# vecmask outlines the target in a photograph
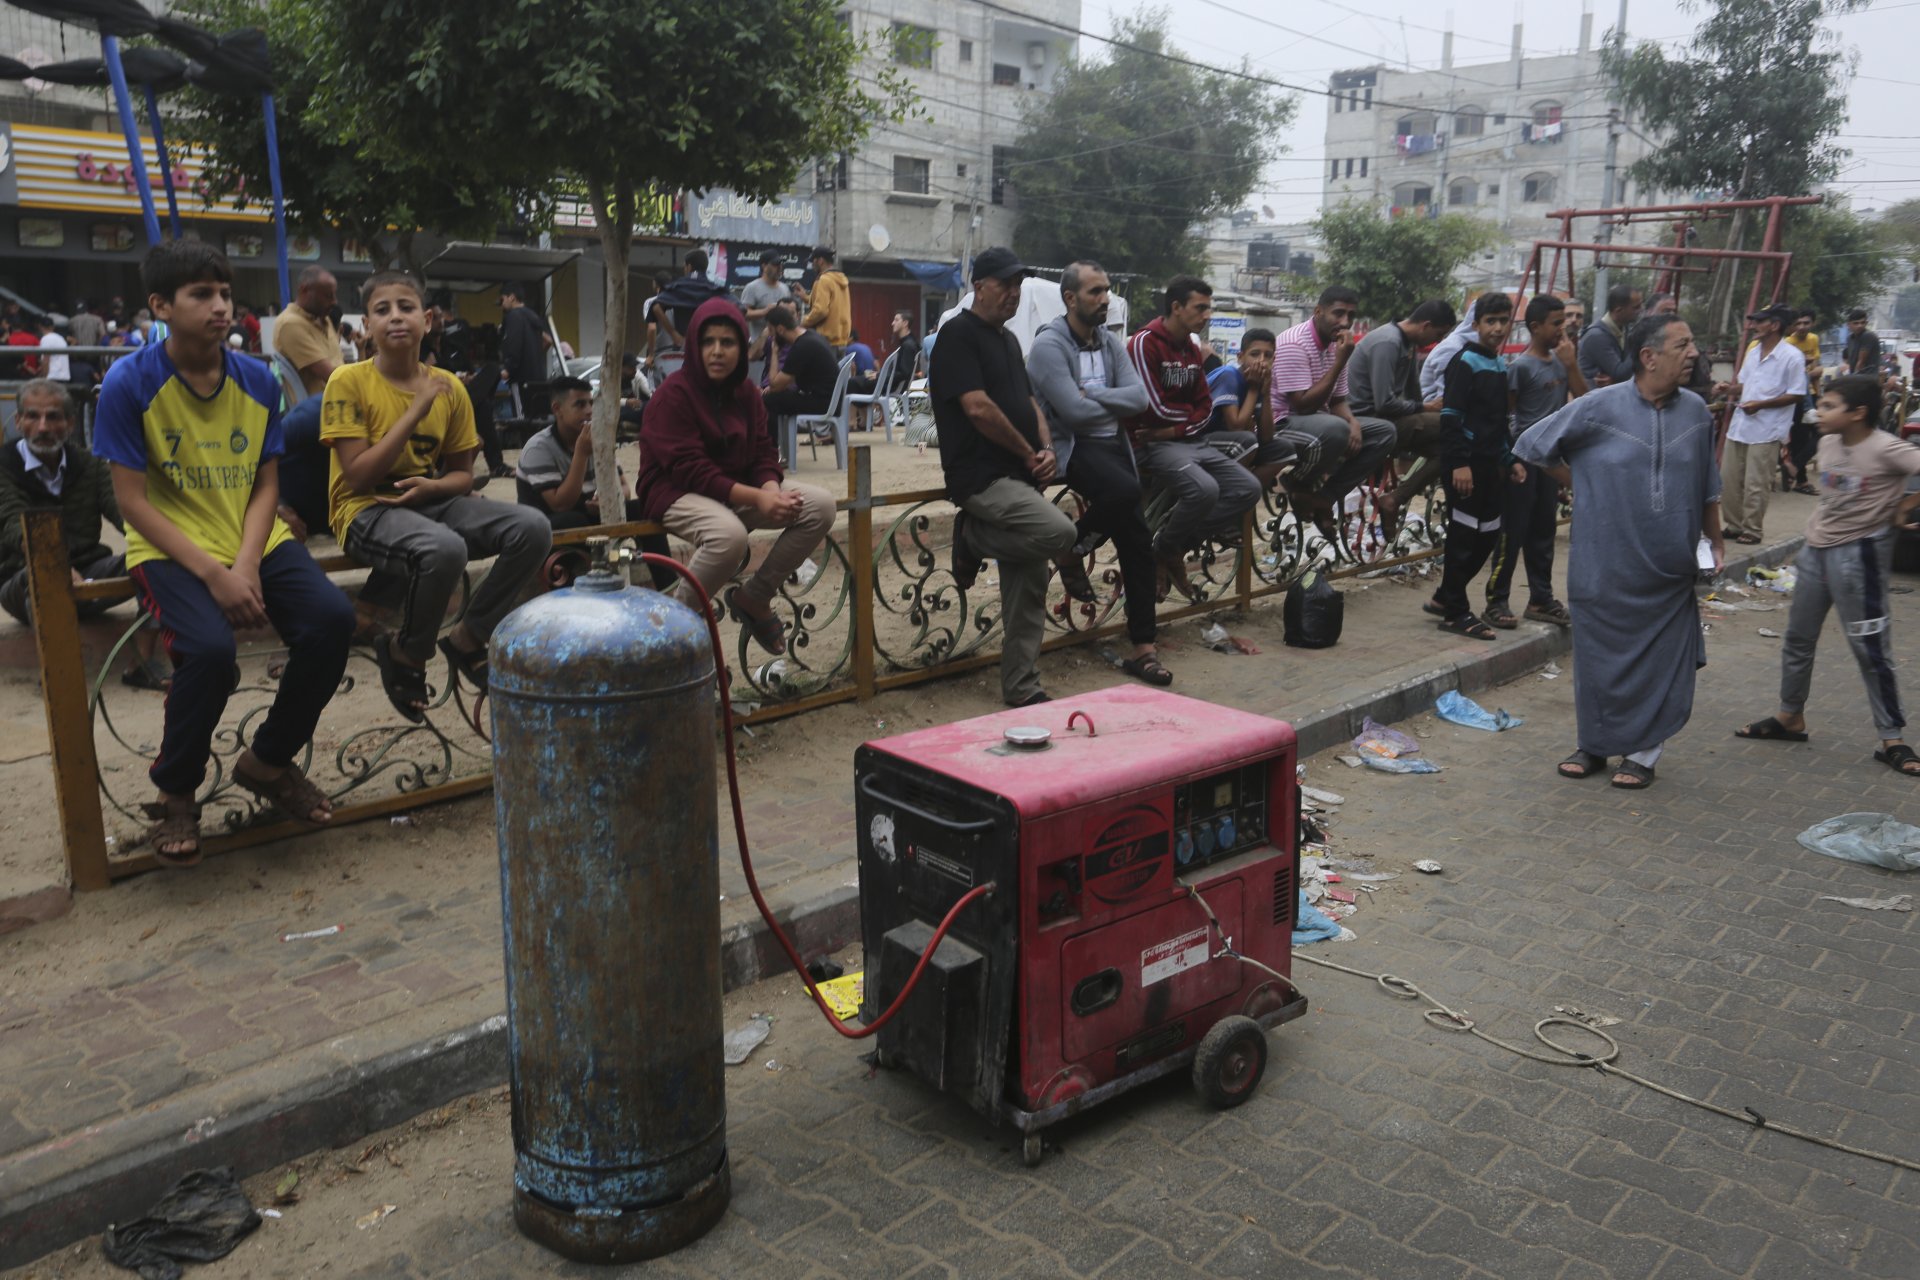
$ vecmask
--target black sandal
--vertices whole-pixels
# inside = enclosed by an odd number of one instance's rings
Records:
[[[488,651],[484,645],[470,650],[464,650],[455,645],[450,636],[439,639],[438,648],[459,675],[464,677],[479,690],[484,691],[488,688]]]
[[[1775,717],[1768,717],[1747,725],[1735,731],[1734,736],[1746,740],[1758,740],[1796,742],[1804,743],[1810,739],[1808,733],[1789,730]]]
[[[1580,780],[1591,776],[1606,768],[1609,762],[1607,758],[1581,749],[1577,749],[1557,766],[1558,775],[1571,780]]]
[[[374,649],[384,691],[395,710],[411,723],[420,724],[425,722],[425,704],[429,701],[425,671],[402,662],[393,651],[394,639],[390,632],[385,639],[375,644]]]
[[[171,680],[155,658],[149,658],[136,663],[122,673],[121,682],[128,687],[148,691],[167,692]]]
[[[1484,620],[1490,625],[1498,629],[1509,630],[1517,629],[1519,620],[1509,607],[1503,604],[1489,604],[1484,612]]]
[[[1908,768],[1909,764],[1920,764],[1920,756],[1907,744],[1901,743],[1875,752],[1874,759],[1905,776],[1920,776],[1920,769]]]
[[[1455,618],[1444,619],[1437,625],[1440,630],[1465,637],[1485,641],[1493,641],[1497,638],[1492,628],[1471,612]]]
[[[1095,603],[1097,598],[1095,589],[1080,559],[1071,553],[1055,561],[1062,588],[1069,598],[1082,603]]]
[[[1421,604],[1422,611],[1427,614],[1442,619],[1446,618],[1446,611],[1431,599]]]
[[[1630,759],[1623,758],[1610,782],[1613,787],[1628,790],[1641,790],[1651,785],[1655,779],[1655,770],[1651,767],[1641,765]],[[1624,782],[1619,779],[1622,774],[1633,780]]]
[[[1162,687],[1170,685],[1173,681],[1172,673],[1161,663],[1156,654],[1147,654],[1125,660],[1120,665],[1124,672],[1151,685]]]

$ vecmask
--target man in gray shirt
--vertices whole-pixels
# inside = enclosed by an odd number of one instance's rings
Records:
[[[1516,561],[1524,558],[1529,578],[1529,601],[1525,618],[1566,627],[1572,622],[1566,606],[1554,597],[1552,582],[1561,485],[1540,467],[1527,464],[1525,482],[1506,485],[1500,532],[1490,564],[1484,619],[1495,628],[1512,629],[1519,624],[1509,605]],[[1511,428],[1515,439],[1528,427],[1552,415],[1586,391],[1570,337],[1565,334],[1566,302],[1549,294],[1533,297],[1525,313],[1530,338],[1528,350],[1512,358],[1507,367],[1514,408]]]
[[[1048,323],[1035,336],[1026,369],[1035,394],[1047,414],[1052,444],[1067,482],[1088,504],[1077,524],[1078,542],[1055,561],[1070,600],[1092,605],[1098,599],[1082,560],[1102,539],[1113,539],[1119,561],[1128,634],[1134,650],[1121,669],[1152,685],[1167,686],[1173,677],[1157,657],[1155,609],[1158,573],[1150,532],[1142,512],[1142,490],[1136,460],[1119,420],[1146,411],[1149,396],[1118,335],[1106,328],[1111,288],[1108,274],[1096,263],[1081,260],[1064,268],[1060,285],[1067,315]]]
[[[1616,284],[1607,291],[1605,314],[1585,331],[1580,341],[1577,360],[1578,370],[1588,386],[1597,388],[1630,380],[1634,377],[1634,370],[1625,350],[1627,332],[1640,317],[1643,309],[1643,292],[1638,288],[1625,284]]]
[[[759,259],[761,275],[746,285],[741,292],[741,303],[750,327],[749,347],[758,346],[766,327],[766,316],[773,306],[792,300],[792,292],[783,279],[785,262],[777,251],[763,251]]]
[[[1394,455],[1419,457],[1419,465],[1404,476],[1393,492],[1395,513],[1431,484],[1439,473],[1440,399],[1421,401],[1414,369],[1416,351],[1440,341],[1456,324],[1456,314],[1448,301],[1437,299],[1420,303],[1406,319],[1373,328],[1357,345],[1348,367],[1350,403],[1355,414],[1392,421],[1397,433]]]

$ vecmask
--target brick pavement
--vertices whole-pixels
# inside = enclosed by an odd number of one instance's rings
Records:
[[[730,1215],[700,1244],[635,1273],[651,1276],[1358,1276],[1396,1280],[1920,1276],[1920,1176],[1714,1117],[1593,1072],[1533,1064],[1421,1022],[1418,1010],[1359,980],[1298,965],[1314,1012],[1278,1031],[1260,1093],[1235,1112],[1208,1112],[1176,1077],[1065,1124],[1042,1167],[1023,1169],[1011,1138],[901,1076],[872,1073],[777,980],[729,998],[731,1017],[764,1007],[777,1015],[775,1035],[728,1083],[736,1194]],[[1906,891],[1900,876],[1816,857],[1792,839],[1808,823],[1856,807],[1912,815],[1912,784],[1875,765],[1864,700],[1836,627],[1824,637],[1808,746],[1736,743],[1729,729],[1773,708],[1778,643],[1756,634],[1778,614],[1716,624],[1694,722],[1670,749],[1655,790],[1639,795],[1554,778],[1550,767],[1570,747],[1571,679],[1524,678],[1482,698],[1526,717],[1523,728],[1493,736],[1418,717],[1411,725],[1445,773],[1415,778],[1349,771],[1320,755],[1310,778],[1347,796],[1333,831],[1338,856],[1371,854],[1384,870],[1434,855],[1446,874],[1392,881],[1351,920],[1359,941],[1315,950],[1350,965],[1411,975],[1495,1034],[1519,1041],[1557,1004],[1615,1016],[1625,1066],[1680,1089],[1914,1159],[1920,1076],[1912,1045],[1920,968],[1915,917],[1815,900]],[[510,1139],[497,1105],[457,1148],[428,1133],[389,1180],[318,1191],[205,1276],[512,1277],[605,1274],[559,1263],[516,1235],[508,1214]],[[403,1207],[374,1233],[344,1225],[382,1197]],[[95,1260],[44,1263],[39,1280],[108,1274]],[[1914,596],[1896,598],[1897,635],[1920,623]]]

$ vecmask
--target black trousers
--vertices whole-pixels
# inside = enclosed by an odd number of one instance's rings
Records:
[[[1558,512],[1558,483],[1540,469],[1529,465],[1525,483],[1506,482],[1501,524],[1492,560],[1486,596],[1489,605],[1508,605],[1517,561],[1523,560],[1527,568],[1530,604],[1545,605],[1555,599],[1552,584]]]
[[[1129,639],[1134,644],[1152,643],[1156,635],[1157,568],[1152,549],[1152,535],[1142,512],[1142,490],[1128,444],[1120,438],[1076,438],[1068,462],[1066,482],[1090,504],[1075,526],[1081,538],[1090,533],[1106,535],[1116,548],[1123,586],[1123,602]]]
[[[1449,511],[1441,584],[1434,598],[1451,620],[1471,613],[1466,588],[1489,559],[1501,534],[1506,469],[1493,462],[1472,463],[1473,492],[1464,496],[1456,490],[1451,469],[1445,472]]]
[[[769,419],[779,417],[824,414],[828,408],[831,396],[805,393],[794,388],[766,393],[763,398]]]

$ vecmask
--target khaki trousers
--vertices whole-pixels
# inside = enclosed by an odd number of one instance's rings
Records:
[[[1775,477],[1779,470],[1780,441],[1746,444],[1729,440],[1725,441],[1722,459],[1722,518],[1725,529],[1760,535]]]
[[[752,507],[732,508],[702,495],[688,494],[674,502],[661,521],[672,535],[692,545],[687,565],[711,597],[740,570],[748,552],[749,530],[772,528]],[[799,494],[804,502],[801,514],[793,524],[785,527],[744,587],[764,601],[773,600],[784,583],[812,553],[833,526],[836,500],[823,489],[786,480],[781,483],[782,491]],[[676,590],[682,602],[697,604],[684,581]]]

